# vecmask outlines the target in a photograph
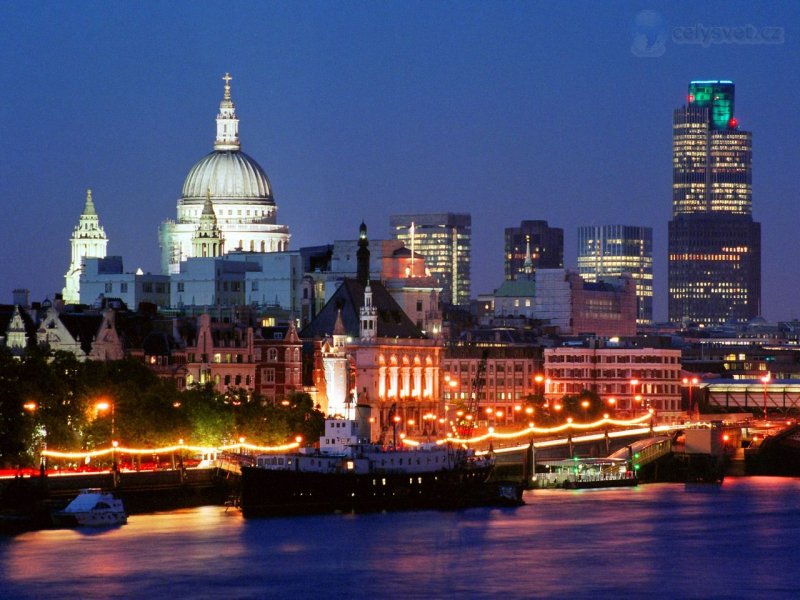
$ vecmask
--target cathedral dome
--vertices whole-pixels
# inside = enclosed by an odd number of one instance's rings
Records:
[[[181,195],[182,200],[198,199],[203,201],[210,192],[211,199],[233,199],[262,200],[274,204],[270,183],[264,171],[256,161],[241,151],[215,150],[201,159],[193,166],[185,180]]]

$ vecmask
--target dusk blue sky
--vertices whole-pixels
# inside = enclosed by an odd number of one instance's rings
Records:
[[[503,229],[525,219],[544,219],[565,230],[565,265],[575,267],[577,226],[610,223],[651,226],[655,232],[655,318],[666,318],[666,235],[671,212],[671,112],[685,101],[688,81],[699,78],[732,79],[736,84],[736,114],[741,128],[753,131],[753,216],[762,223],[763,314],[770,319],[800,318],[800,261],[797,257],[800,99],[800,7],[797,3],[705,2],[203,2],[4,2],[0,22],[2,144],[0,148],[0,232],[4,250],[0,270],[0,303],[10,303],[12,288],[28,287],[36,301],[61,291],[70,256],[69,238],[83,207],[86,188],[90,186],[111,253],[124,256],[126,270],[159,271],[158,224],[174,215],[183,180],[193,164],[212,149],[223,73],[230,70],[243,150],[263,165],[273,185],[280,223],[290,226],[292,249],[356,237],[360,220],[366,221],[371,239],[388,237],[389,214],[401,212],[470,212],[473,224],[473,295],[495,289],[503,279]],[[783,43],[677,43],[676,38],[697,26],[779,28]],[[645,46],[635,46],[635,34],[644,34]]]

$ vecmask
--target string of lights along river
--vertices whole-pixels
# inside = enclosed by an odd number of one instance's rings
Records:
[[[527,505],[516,509],[473,509],[455,512],[431,511],[244,520],[238,512],[215,506],[146,515],[133,515],[126,526],[103,531],[46,530],[0,539],[0,599],[181,598],[537,598],[800,598],[800,479],[762,478],[729,478],[721,485],[652,484],[625,489],[567,491],[541,490],[526,492]]]

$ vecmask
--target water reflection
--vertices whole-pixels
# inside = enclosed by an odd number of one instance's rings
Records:
[[[503,596],[507,598],[620,596],[677,597],[774,597],[800,588],[796,566],[800,528],[800,480],[763,478],[728,480],[721,486],[646,485],[636,489],[528,492],[527,505],[516,510],[476,509],[459,512],[414,512],[385,514],[316,516],[245,521],[235,512],[213,507],[131,517],[126,526],[89,535],[75,530],[42,531],[0,541],[0,588],[3,598],[149,598],[382,597]]]

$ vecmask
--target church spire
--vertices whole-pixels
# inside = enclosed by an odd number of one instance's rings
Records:
[[[82,214],[84,216],[91,216],[97,214],[94,205],[92,198],[92,191],[90,187],[87,190],[86,200],[84,210]]]
[[[523,272],[530,278],[534,271],[530,245],[530,235],[526,235],[526,254],[523,265]]]
[[[214,149],[218,151],[238,151],[240,147],[238,132],[238,119],[235,113],[235,106],[231,98],[231,91],[230,82],[232,78],[228,72],[221,78],[225,81],[223,98],[220,104],[220,111],[216,119],[217,127],[217,132]]]
[[[362,221],[359,230],[358,248],[356,253],[357,263],[357,281],[366,287],[369,283],[370,265],[370,255],[366,224]]]

